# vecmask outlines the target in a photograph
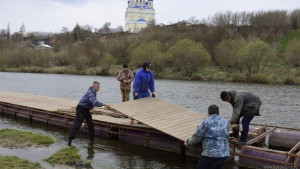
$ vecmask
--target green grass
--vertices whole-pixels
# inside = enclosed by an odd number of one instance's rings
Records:
[[[53,143],[54,143],[54,139],[48,136],[43,135],[41,134],[29,132],[21,131],[10,129],[4,129],[0,130],[0,143],[2,146],[14,148],[19,148],[30,147],[34,146],[35,147],[44,146],[48,146]]]
[[[287,45],[288,45],[290,41],[295,40],[300,40],[300,29],[293,31],[289,33],[282,39],[280,45],[281,43],[281,50],[284,50]]]
[[[81,156],[78,153],[79,149],[78,148],[68,147],[69,148],[64,148],[60,150],[48,158],[43,160],[47,162],[49,162],[53,167],[56,164],[69,165],[71,166],[76,164],[81,160]]]
[[[0,154],[0,163],[1,169],[40,169],[42,168],[40,164],[38,163],[34,163],[24,159],[19,158],[15,156],[1,156]]]

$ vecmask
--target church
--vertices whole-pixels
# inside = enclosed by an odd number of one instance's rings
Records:
[[[129,0],[128,2],[128,6],[126,10],[125,19],[125,31],[127,31],[133,33],[137,33],[141,31],[144,28],[151,24],[155,21],[155,10],[153,7],[153,0]]]

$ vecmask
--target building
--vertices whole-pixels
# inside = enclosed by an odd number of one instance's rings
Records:
[[[21,27],[20,28],[19,33],[23,35],[23,37],[27,37],[27,34],[24,23],[23,23]]]
[[[155,10],[153,7],[153,0],[129,0],[128,2],[128,6],[126,10],[125,19],[125,31],[131,32],[134,33],[140,32],[141,30],[151,24],[155,21]]]
[[[98,31],[98,33],[103,34],[115,33],[119,33],[123,32],[123,28],[124,27],[120,26],[116,28],[100,28]]]
[[[38,44],[36,45],[34,45],[34,49],[51,49],[53,48],[49,45],[45,44],[45,42],[44,41],[40,41],[36,43]]]

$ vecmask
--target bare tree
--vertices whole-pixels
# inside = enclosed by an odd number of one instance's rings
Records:
[[[103,26],[104,27],[100,28],[99,33],[107,34],[110,33],[110,29],[111,23],[110,22],[106,22]]]
[[[68,31],[70,30],[66,27],[62,27],[62,28],[61,32],[64,33],[70,32]]]

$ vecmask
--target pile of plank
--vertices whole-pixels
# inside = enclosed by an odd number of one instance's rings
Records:
[[[127,118],[129,117],[113,109],[102,108],[102,107],[100,108],[95,108],[89,112],[91,112],[91,114],[98,115],[102,115],[109,116],[117,118]],[[59,109],[58,108],[57,113],[71,115],[71,116],[75,116],[76,114],[76,109],[77,108],[73,107],[69,109]]]

